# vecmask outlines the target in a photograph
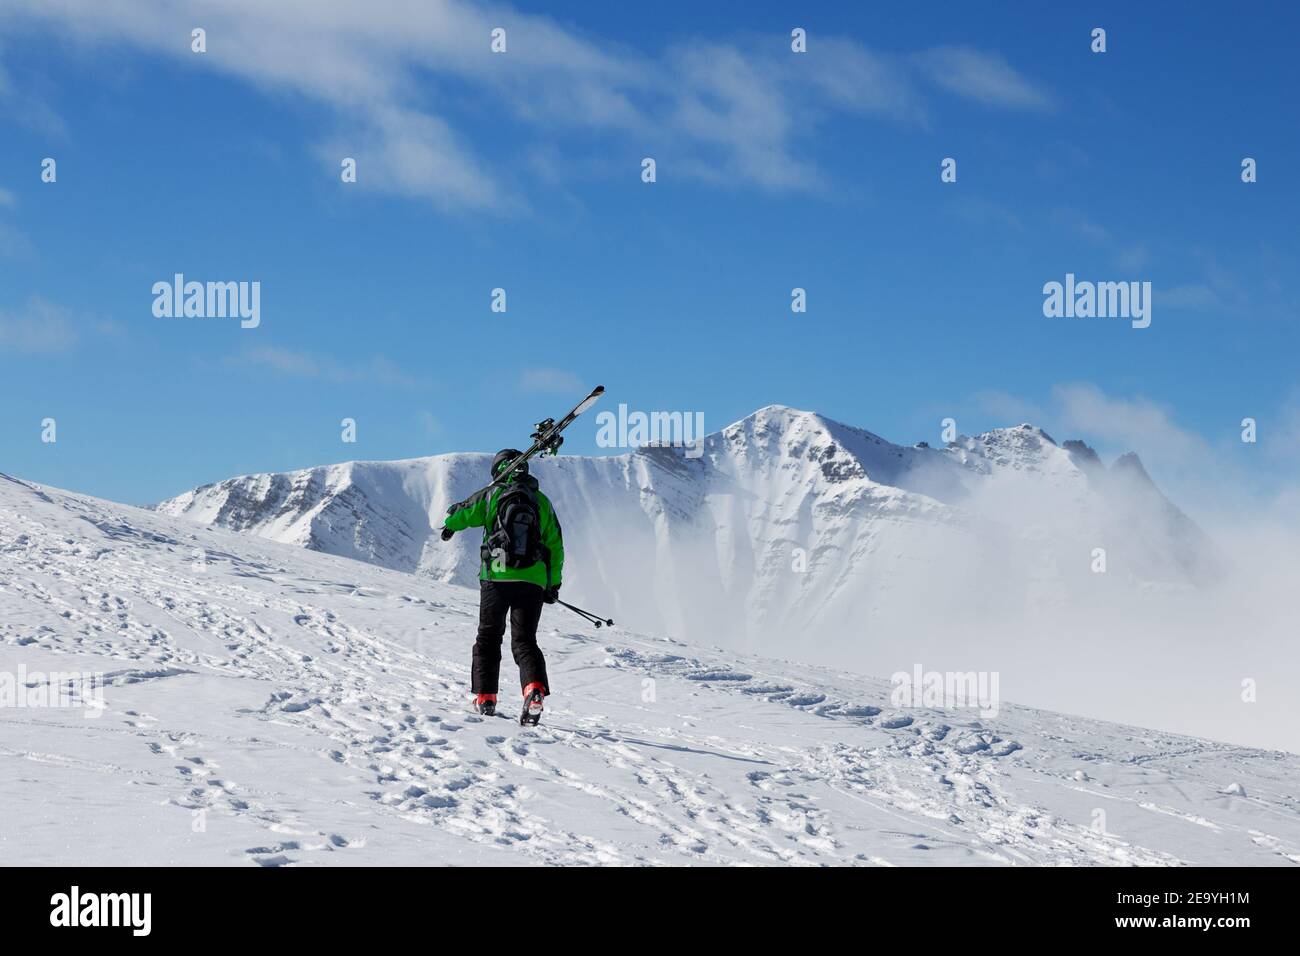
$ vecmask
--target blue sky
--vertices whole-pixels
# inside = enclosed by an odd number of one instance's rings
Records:
[[[500,6],[393,2],[190,3],[159,8],[118,0],[0,0],[0,471],[138,504],[238,473],[521,445],[535,420],[562,412],[595,383],[608,386],[604,407],[701,411],[711,431],[772,402],[811,409],[902,442],[935,441],[945,416],[967,433],[1032,419],[1060,438],[1084,436],[1108,453],[1136,448],[1159,479],[1216,450],[1267,486],[1293,473],[1300,423],[1296,385],[1300,129],[1295,122],[1297,10],[1260,5],[1248,18],[1207,4],[894,6],[819,4],[795,15],[778,3]],[[1084,279],[1153,283],[1153,325],[1136,331],[1125,320],[1044,318],[1042,285],[1072,272]],[[151,286],[179,271],[191,279],[260,281],[261,323],[153,317]],[[596,454],[594,420],[575,427],[565,450]],[[1243,416],[1260,420],[1259,446],[1238,441]],[[358,183],[340,183],[341,157],[358,159]],[[507,53],[489,53],[491,27],[507,29]],[[191,27],[207,29],[208,53],[190,52]],[[790,52],[791,28],[808,30],[808,53]],[[807,289],[808,313],[790,313],[790,290]],[[1107,28],[1107,53],[1089,51],[1091,28]],[[939,182],[942,158],[958,160],[958,182]],[[492,288],[507,289],[508,313],[489,311]],[[658,182],[640,182],[642,157],[656,157]],[[41,159],[57,159],[57,183],[40,182]],[[58,443],[40,442],[43,418],[58,421]],[[1259,182],[1241,183],[1240,163],[1256,158]],[[358,442],[340,441],[342,418],[357,419]]]

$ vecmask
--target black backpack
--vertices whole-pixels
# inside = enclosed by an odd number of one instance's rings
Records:
[[[481,547],[482,559],[491,566],[492,561],[501,562],[506,568],[515,569],[529,567],[545,558],[545,549],[541,542],[539,506],[535,490],[526,484],[517,482],[506,486],[497,501],[493,521]]]

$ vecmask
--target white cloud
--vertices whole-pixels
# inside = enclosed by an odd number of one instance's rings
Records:
[[[529,368],[520,376],[520,388],[526,391],[576,393],[583,390],[583,385],[576,375],[562,370],[545,367]]]
[[[368,383],[414,389],[426,387],[430,384],[428,380],[408,374],[390,360],[381,356],[345,363],[329,357],[304,351],[272,346],[258,346],[249,348],[231,360],[232,364],[267,368],[285,375],[340,384]]]
[[[985,389],[974,395],[972,400],[981,411],[1008,425],[1023,423],[1038,423],[1046,420],[1046,416],[1040,406],[1033,402],[999,389]]]
[[[1150,260],[1150,250],[1144,241],[1122,246],[1115,254],[1116,265],[1129,272],[1136,272],[1146,268]]]
[[[434,438],[439,437],[442,432],[443,428],[442,424],[439,419],[427,410],[420,410],[415,414],[416,422],[427,437]]]
[[[673,165],[695,177],[723,183],[751,183],[770,190],[803,190],[824,187],[824,178],[802,147],[814,141],[816,129],[830,114],[871,115],[896,121],[925,124],[925,105],[907,60],[875,53],[849,39],[818,36],[810,53],[796,56],[767,44],[699,41],[676,44],[665,56],[668,80],[660,94],[669,102],[665,112],[653,104],[646,109],[673,150],[681,154]]]
[[[0,310],[0,353],[13,353],[28,354],[61,352],[75,345],[79,337],[71,311],[38,297],[32,297],[22,308],[15,310]]]
[[[357,183],[361,188],[424,198],[443,208],[464,207],[480,209],[503,208],[507,202],[502,188],[473,156],[472,152],[442,119],[415,111],[393,107],[381,107],[358,125],[358,131],[347,140],[336,138],[318,145],[315,151],[325,164],[336,165],[346,156],[358,161]]]
[[[831,105],[849,112],[886,116],[902,121],[923,123],[927,120],[924,98],[916,87],[907,63],[903,59],[874,52],[851,40],[833,37],[820,37],[815,40],[815,56],[810,56],[807,62],[792,64],[811,87],[820,91]]]
[[[1081,213],[1074,212],[1064,214],[1072,228],[1080,235],[1089,241],[1101,244],[1110,244],[1113,240],[1113,236],[1110,230]]]
[[[1223,307],[1223,303],[1218,293],[1205,283],[1189,283],[1165,289],[1156,289],[1162,306],[1192,310],[1218,309]]]
[[[34,246],[26,234],[4,222],[0,222],[0,257],[20,259],[30,257],[34,251]]]
[[[1223,265],[1214,254],[1199,248],[1191,256],[1200,262],[1200,276],[1185,283],[1168,287],[1156,286],[1154,294],[1165,308],[1218,312],[1249,317],[1280,316],[1290,323],[1294,314],[1294,304],[1286,300],[1286,286],[1279,280],[1279,276],[1288,274],[1289,266],[1262,255],[1248,259],[1242,268],[1251,269],[1251,275],[1243,275]]]
[[[1054,220],[1082,238],[1109,251],[1117,267],[1131,273],[1144,269],[1149,264],[1150,254],[1147,244],[1142,241],[1131,242],[1123,241],[1107,226],[1096,221],[1086,214],[1076,209],[1066,208],[1056,208],[1052,213]]]
[[[963,47],[948,46],[936,48],[917,55],[916,60],[922,70],[933,83],[954,94],[989,106],[1046,111],[1053,106],[1052,98],[1014,70],[1000,55]]]
[[[24,232],[0,220],[0,257],[7,258],[27,258],[33,254],[34,247]],[[0,208],[11,209],[17,207],[17,198],[13,192],[0,186]],[[0,97],[3,93],[3,85],[0,81]],[[1,82],[4,76],[0,75]]]
[[[1021,396],[994,390],[977,393],[970,399],[975,409],[993,416],[1004,426],[1025,421],[1042,427],[1057,440],[1080,439],[1095,447],[1104,461],[1112,461],[1122,453],[1135,452],[1159,487],[1175,502],[1199,516],[1222,523],[1240,508],[1256,507],[1279,488],[1295,484],[1287,468],[1264,469],[1240,441],[1238,421],[1250,412],[1225,409],[1222,422],[1204,435],[1182,426],[1172,408],[1146,397],[1113,395],[1091,382],[1065,382],[1052,387],[1048,401],[1042,405]],[[1289,409],[1300,409],[1300,391],[1296,391],[1295,405],[1258,412],[1262,436],[1259,449],[1275,463],[1285,463],[1290,428],[1300,429],[1300,410],[1292,422]]]
[[[1257,417],[1257,444],[1270,460],[1294,467],[1295,463],[1300,462],[1300,386],[1290,388],[1275,413],[1256,416],[1247,411],[1241,417]],[[1300,481],[1296,481],[1294,492],[1300,495]]]
[[[64,132],[64,125],[62,120],[41,96],[29,89],[19,87],[13,80],[2,63],[0,63],[0,118],[16,122],[47,135],[58,136]],[[5,12],[0,9],[0,17]]]
[[[788,147],[793,123],[788,94],[776,75],[762,68],[733,47],[721,45],[694,45],[676,50],[672,58],[673,71],[680,85],[670,124],[692,141],[723,147],[724,175],[768,187],[783,188],[806,188],[817,183],[817,175],[810,165],[795,158]]]
[[[953,213],[964,220],[979,225],[995,225],[1018,231],[1024,230],[1024,224],[1014,210],[996,201],[965,194],[956,199],[950,206]]]
[[[130,45],[242,79],[270,93],[301,95],[331,107],[336,127],[316,144],[316,153],[334,169],[345,154],[359,159],[358,186],[418,197],[448,209],[507,210],[520,206],[507,166],[490,163],[453,123],[454,109],[506,115],[523,124],[536,141],[519,141],[519,157],[576,129],[630,138],[639,149],[662,150],[686,175],[777,190],[816,189],[823,181],[811,158],[814,127],[830,113],[869,114],[923,124],[926,106],[917,86],[918,75],[955,94],[1001,108],[1041,109],[1050,101],[999,56],[965,48],[943,48],[913,58],[880,55],[848,39],[816,36],[809,53],[796,56],[765,40],[678,43],[656,58],[564,28],[547,18],[499,4],[475,5],[454,0],[198,0],[162,5],[123,0],[8,0],[0,8],[0,21],[53,26],[88,47]],[[190,52],[190,30],[200,24],[207,31],[207,54]],[[506,28],[509,52],[495,55],[489,49],[490,30]]]
[[[1057,407],[1056,416],[1067,429],[1084,433],[1092,440],[1140,453],[1142,457],[1160,461],[1172,466],[1183,466],[1206,460],[1209,444],[1197,434],[1177,425],[1168,409],[1145,398],[1119,398],[1108,395],[1096,385],[1088,383],[1058,384],[1051,393]]]

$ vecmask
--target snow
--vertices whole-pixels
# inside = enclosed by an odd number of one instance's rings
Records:
[[[884,675],[914,667],[1002,673],[1004,694],[1025,703],[1254,745],[1300,748],[1300,716],[1289,695],[1265,694],[1250,708],[1240,703],[1240,683],[1295,660],[1292,638],[1266,622],[1243,643],[1237,633],[1243,613],[1259,615],[1259,601],[1227,599],[1207,588],[1219,575],[1215,548],[1190,519],[1164,497],[1133,457],[1108,468],[1085,444],[1057,440],[1029,423],[958,438],[945,448],[904,446],[814,413],[773,404],[706,437],[699,458],[665,446],[600,458],[563,456],[534,463],[533,470],[557,508],[566,537],[565,596],[634,629],[683,640]],[[465,533],[444,544],[436,534],[448,507],[482,485],[491,457],[485,454],[448,454],[393,462],[353,462],[288,473],[233,477],[159,504],[159,512],[451,583],[473,586],[478,566],[478,534]],[[1096,549],[1105,551],[1106,573],[1095,573]]]
[[[1030,424],[960,439],[944,450],[907,447],[813,413],[773,404],[706,438],[699,459],[662,446],[604,458],[560,457],[531,465],[562,518],[572,564],[588,571],[567,590],[575,600],[609,601],[611,616],[696,641],[725,633],[734,646],[786,651],[793,633],[845,625],[867,597],[885,613],[904,614],[914,598],[911,588],[891,589],[891,581],[907,578],[935,552],[966,556],[981,566],[1022,551],[1025,528],[1052,526],[1065,546],[1085,555],[1103,540],[1137,580],[1186,584],[1202,544],[1194,525],[1156,491],[1138,465],[1147,497],[1128,495],[1129,483],[1104,468],[1098,471]],[[450,454],[391,462],[350,462],[294,472],[235,477],[185,493],[158,505],[159,512],[470,586],[476,577],[478,543],[470,533],[444,545],[436,534],[448,507],[483,484],[490,455]],[[804,555],[811,574],[789,573],[797,554]]]
[[[1003,704],[994,719],[970,711],[893,707],[887,683],[839,670],[688,644],[653,633],[590,628],[559,608],[546,609],[541,635],[556,686],[538,729],[469,714],[465,684],[478,607],[476,592],[433,578],[0,477],[0,672],[89,671],[108,674],[101,708],[0,708],[0,855],[10,864],[264,865],[447,864],[1300,864],[1300,757]],[[630,456],[598,469],[571,460],[554,463],[580,487],[598,487],[615,473],[650,474],[645,456]],[[441,470],[401,462],[386,472],[440,501],[456,461]],[[807,458],[784,460],[766,475],[776,499],[817,469]]]

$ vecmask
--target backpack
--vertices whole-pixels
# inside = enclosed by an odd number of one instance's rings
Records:
[[[540,534],[540,513],[535,490],[524,483],[512,483],[506,487],[497,500],[492,523],[481,548],[482,559],[490,566],[495,561],[507,568],[516,569],[529,567],[546,557]]]

